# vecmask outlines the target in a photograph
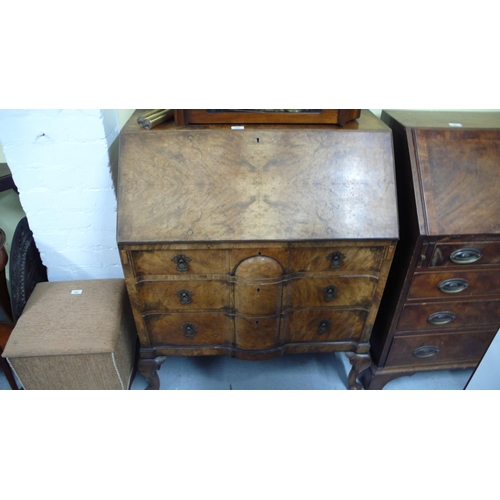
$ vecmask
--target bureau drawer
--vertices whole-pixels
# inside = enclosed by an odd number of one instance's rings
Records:
[[[280,316],[266,317],[245,317],[235,316],[235,346],[240,349],[259,350],[269,349],[275,347],[279,344]]]
[[[222,313],[193,313],[189,314],[177,313],[171,314],[149,314],[144,316],[144,320],[148,331],[150,342],[153,346],[173,345],[178,346],[209,345],[218,345],[227,344],[232,342],[232,321],[230,317]]]
[[[322,277],[304,278],[291,281],[288,287],[288,307],[338,307],[355,306],[369,308],[378,282],[377,278],[371,277],[347,277],[332,276],[328,277]]]
[[[331,245],[333,246],[329,247],[304,249],[292,249],[290,257],[290,268],[295,272],[330,272],[338,270],[343,271],[352,271],[379,272],[384,255],[385,247],[348,247]]]
[[[286,316],[285,337],[285,343],[306,342],[324,342],[347,341],[358,341],[361,336],[365,323],[368,312],[364,310],[303,310],[291,312]]]
[[[136,277],[144,276],[165,275],[180,275],[182,276],[194,274],[221,274],[228,273],[228,255],[227,250],[191,250],[169,251],[158,250],[154,251],[131,251],[134,271]]]
[[[413,280],[408,296],[410,299],[427,298],[440,298],[464,296],[489,295],[500,294],[500,272],[493,272],[486,270],[477,271],[463,272],[441,272],[416,274]],[[442,290],[447,287],[448,293]]]
[[[141,304],[142,311],[156,311],[160,312],[175,311],[181,311],[229,309],[230,305],[229,291],[230,287],[228,281],[204,280],[179,280],[175,281],[144,281],[137,283],[136,287]]]
[[[454,329],[470,327],[500,326],[500,299],[495,300],[468,302],[444,302],[425,304],[406,304],[401,315],[398,326],[398,332],[417,330],[431,330]]]
[[[429,267],[461,266],[466,265],[479,266],[500,264],[500,242],[462,242],[458,243],[437,243],[431,257]]]
[[[496,334],[496,330],[489,331],[466,333],[427,334],[417,335],[395,336],[386,362],[384,366],[416,366],[457,362],[470,362],[474,364],[479,362]]]

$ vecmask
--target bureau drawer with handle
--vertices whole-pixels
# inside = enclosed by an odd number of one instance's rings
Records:
[[[290,256],[290,268],[295,272],[330,272],[334,271],[351,272],[379,272],[386,249],[383,247],[369,246],[371,247],[353,247],[334,246],[326,248],[292,249]]]
[[[460,243],[440,243],[436,244],[431,257],[429,267],[465,266],[466,265],[478,266],[493,265],[500,265],[500,242],[462,242]]]
[[[302,310],[292,312],[286,315],[285,332],[285,342],[289,343],[300,342],[330,342],[351,340],[356,342],[360,339],[368,312],[362,309],[355,310]]]
[[[218,310],[229,309],[230,305],[230,286],[228,281],[206,280],[173,280],[169,281],[142,281],[136,284],[136,288],[143,312],[154,311],[162,312],[175,311]]]
[[[398,366],[423,365],[459,362],[468,362],[475,363],[479,362],[495,336],[497,329],[488,331],[461,333],[425,334],[419,335],[395,336],[386,362],[384,366]]]
[[[329,277],[318,277],[304,278],[291,280],[288,286],[288,307],[344,307],[349,306],[364,307],[368,308],[372,302],[374,293],[378,283],[378,278],[367,276],[360,277],[340,276],[331,276]]]
[[[397,327],[398,333],[415,330],[430,330],[467,328],[491,326],[495,326],[500,327],[500,298],[495,300],[466,302],[446,302],[419,304],[407,304],[405,305]]]
[[[229,262],[227,250],[216,250],[208,249],[206,250],[181,250],[177,251],[163,250],[139,251],[137,250],[131,251],[134,273],[136,277],[145,276],[170,275],[177,275],[182,276],[198,274],[224,274],[229,272]]]
[[[179,313],[165,314],[148,314],[143,316],[152,346],[168,346],[166,345],[181,346],[218,345],[231,344],[233,335],[233,322],[230,316],[220,313],[193,313],[189,314]]]
[[[440,298],[444,298],[451,296],[464,296],[491,295],[500,294],[500,272],[493,272],[486,270],[477,271],[463,272],[441,272],[416,274],[413,280],[408,297],[410,299],[429,298],[433,297]]]

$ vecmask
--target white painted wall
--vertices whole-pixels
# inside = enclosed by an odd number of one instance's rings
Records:
[[[50,281],[123,277],[116,242],[116,197],[112,180],[109,149],[119,134],[120,126],[117,110],[1,110],[0,115],[0,138],[5,156],[20,192],[20,201],[27,216],[43,261],[47,268]]]

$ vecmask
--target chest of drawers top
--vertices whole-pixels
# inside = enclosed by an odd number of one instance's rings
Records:
[[[409,150],[400,155],[409,158],[411,164],[412,186],[420,234],[429,236],[450,235],[495,235],[500,233],[500,165],[500,112],[444,112],[385,110],[382,119],[391,126],[395,135],[395,147],[402,145]]]
[[[392,134],[389,128],[368,111],[363,111],[359,119],[342,128],[335,126],[247,126],[242,130],[234,130],[229,126],[204,126],[176,127],[170,124],[147,131],[138,126],[134,114],[122,130],[120,141],[118,212],[118,244],[272,241],[295,242],[340,239],[397,239],[398,233],[395,180],[392,147]]]

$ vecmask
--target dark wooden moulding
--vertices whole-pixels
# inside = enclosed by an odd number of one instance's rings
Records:
[[[398,238],[396,197],[391,130],[367,110],[343,128],[326,125],[252,125],[236,131],[225,125],[184,126],[163,123],[148,132],[137,125],[134,114],[121,132],[118,191],[118,246],[141,345],[138,369],[149,381],[151,388],[159,389],[158,368],[171,356],[226,355],[245,360],[262,360],[293,353],[346,352],[353,367],[348,377],[349,389],[362,388],[355,379],[370,366],[370,336]]]
[[[175,109],[174,114],[175,124],[179,126],[191,124],[289,124],[325,124],[345,126],[349,122],[359,118],[361,110],[357,109],[332,109],[310,110],[307,112],[269,112],[254,110],[217,110],[195,109]]]

